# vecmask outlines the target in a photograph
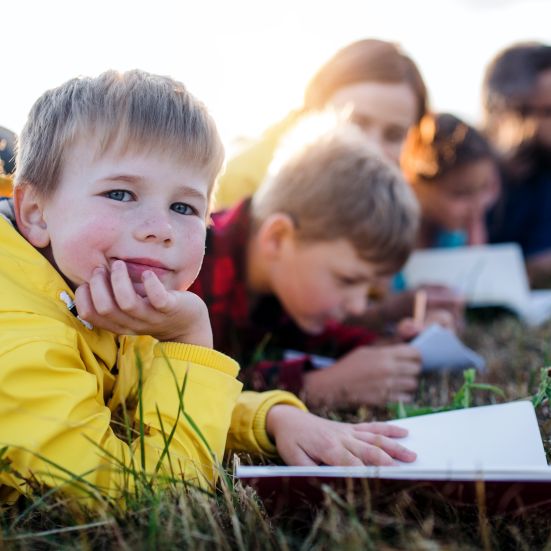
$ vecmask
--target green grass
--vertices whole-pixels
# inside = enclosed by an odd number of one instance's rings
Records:
[[[129,469],[129,475],[140,478],[143,490],[128,496],[125,510],[113,502],[104,502],[96,513],[80,506],[59,492],[38,488],[33,500],[20,500],[16,505],[0,510],[0,550],[57,549],[126,549],[134,551],[145,549],[248,549],[277,550],[374,549],[459,550],[482,549],[551,549],[551,522],[547,512],[532,510],[499,516],[485,510],[483,501],[470,505],[454,503],[428,490],[400,490],[375,498],[364,480],[340,490],[325,486],[318,502],[274,513],[260,501],[253,489],[243,486],[224,473],[215,492],[207,493],[188,486],[172,476],[162,492],[139,476],[142,455],[139,449],[136,461]],[[436,374],[423,379],[414,407],[438,409],[454,406],[480,405],[533,397],[546,449],[550,451],[551,417],[547,400],[551,395],[551,379],[543,367],[551,363],[549,344],[551,325],[528,330],[511,318],[502,318],[494,322],[472,322],[463,339],[487,359],[489,371],[473,380],[470,374]],[[326,411],[320,412],[334,419],[357,421],[389,418],[397,413],[396,407],[373,410],[363,407],[354,412]],[[181,389],[180,414],[185,416],[185,382]],[[0,449],[0,469],[10,467],[3,462]],[[167,445],[173,435],[166,434]]]

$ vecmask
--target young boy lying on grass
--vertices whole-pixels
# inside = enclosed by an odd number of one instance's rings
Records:
[[[374,282],[399,270],[414,246],[418,225],[418,208],[414,195],[396,168],[384,161],[368,144],[363,133],[356,125],[327,115],[306,122],[284,147],[266,179],[255,195],[232,209],[215,214],[207,235],[207,249],[203,268],[192,289],[206,301],[211,316],[215,347],[240,361],[248,384],[255,389],[284,388],[303,396],[310,406],[355,407],[362,405],[383,405],[390,401],[409,401],[416,390],[422,362],[418,350],[405,343],[381,344],[376,334],[359,325],[347,324],[347,318],[363,316],[368,306],[368,292]],[[330,366],[316,370],[313,354],[331,358]],[[403,320],[402,329],[411,335],[422,328],[413,326],[412,320]],[[301,352],[289,358],[289,350]]]
[[[122,466],[136,468],[152,476],[157,467],[168,476],[172,471],[195,484],[208,487],[216,480],[216,461],[222,458],[225,447],[281,457],[291,464],[392,464],[394,458],[410,462],[416,456],[393,440],[407,431],[381,424],[341,424],[310,415],[298,399],[288,392],[241,393],[237,362],[212,349],[212,332],[205,303],[187,289],[196,278],[203,260],[210,194],[223,160],[223,149],[215,125],[203,105],[174,80],[133,70],[127,73],[107,72],[96,78],[75,79],[47,92],[35,103],[20,137],[13,203],[2,201],[5,215],[0,217],[0,446],[12,468],[0,472],[0,503],[28,490],[28,480],[76,492],[67,479],[91,484],[104,495],[116,497],[131,489],[132,479]],[[125,441],[115,434],[115,414],[126,408],[136,431],[139,427],[144,436]],[[141,386],[136,352],[143,365]],[[177,391],[186,385],[182,401]]]

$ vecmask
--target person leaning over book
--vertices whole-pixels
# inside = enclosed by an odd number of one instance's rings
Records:
[[[301,395],[312,405],[353,406],[412,399],[421,367],[418,350],[402,342],[377,346],[377,336],[363,327],[344,324],[347,318],[362,315],[366,310],[369,287],[380,277],[390,275],[401,267],[414,245],[418,223],[418,207],[412,192],[395,167],[385,161],[366,142],[362,132],[355,124],[322,116],[306,122],[282,149],[269,175],[255,195],[230,210],[215,213],[207,237],[207,249],[202,271],[191,289],[206,301],[213,326],[215,347],[239,359],[243,367],[246,384],[257,389],[282,387]],[[332,366],[321,370],[313,369],[312,353],[330,357]],[[292,359],[294,351],[302,353]]]
[[[551,219],[549,215],[551,202],[551,45],[537,42],[513,44],[498,52],[486,68],[482,92],[484,112],[484,131],[498,151],[502,169],[503,191],[501,198],[489,217],[489,235],[492,243],[517,242],[522,248],[531,285],[535,287],[551,287]]]
[[[132,490],[131,467],[151,476],[176,475],[201,486],[212,486],[225,447],[268,455],[278,454],[292,464],[391,464],[394,458],[412,460],[415,456],[389,437],[406,434],[379,424],[350,425],[321,419],[309,414],[295,396],[287,392],[241,393],[237,362],[212,349],[212,333],[206,306],[196,295],[186,290],[197,276],[203,258],[210,194],[223,160],[223,148],[214,123],[204,106],[175,80],[138,71],[123,73],[109,71],[95,78],[76,78],[43,94],[34,105],[20,137],[13,203],[3,200],[0,227],[0,446],[10,468],[0,471],[0,500],[10,500],[14,493],[29,491],[29,481],[79,494],[88,489],[117,498]],[[122,440],[114,430],[121,409],[128,411],[133,436],[141,425],[143,436]],[[184,417],[178,390],[184,386]]]

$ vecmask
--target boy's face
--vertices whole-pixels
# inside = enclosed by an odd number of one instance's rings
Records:
[[[376,269],[374,265],[359,258],[354,248],[349,241],[342,239],[331,241],[305,242],[290,237],[285,245],[278,260],[272,267],[272,289],[286,311],[303,331],[312,334],[318,334],[333,323],[340,322],[351,316],[358,316],[365,313],[370,282],[376,277]]]
[[[116,259],[124,260],[137,294],[145,296],[141,275],[147,270],[152,270],[169,290],[187,288],[196,278],[203,259],[208,205],[208,182],[204,177],[167,153],[129,151],[123,155],[112,149],[99,157],[85,140],[80,140],[67,151],[58,188],[42,205],[42,214],[50,242],[49,257],[74,288],[89,280],[97,267],[102,266],[109,270]]]

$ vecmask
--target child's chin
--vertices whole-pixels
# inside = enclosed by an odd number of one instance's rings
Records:
[[[324,332],[325,328],[325,324],[321,322],[314,320],[301,320],[296,322],[304,332],[311,335],[318,335]]]

